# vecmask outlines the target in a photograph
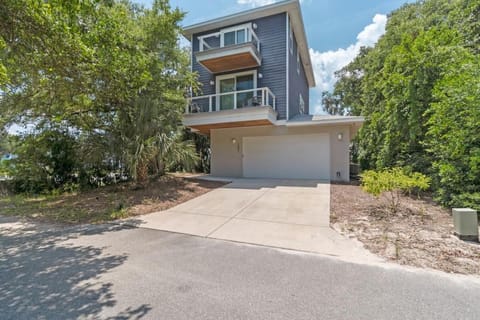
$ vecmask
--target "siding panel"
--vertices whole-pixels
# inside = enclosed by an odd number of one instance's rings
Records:
[[[298,48],[296,39],[294,33],[293,38],[293,43],[294,47],[293,51],[293,55],[289,53],[290,56],[289,61],[289,117],[290,119],[299,114],[299,94],[301,93],[303,97],[305,104],[305,114],[309,114],[310,109],[309,106],[309,89],[307,80],[304,68],[300,56],[300,74],[297,73],[297,54]]]

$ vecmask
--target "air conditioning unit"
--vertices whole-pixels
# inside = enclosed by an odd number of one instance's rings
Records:
[[[472,241],[479,242],[479,233],[478,218],[476,210],[468,208],[453,208],[452,211],[453,219],[455,230],[455,234],[462,240]]]

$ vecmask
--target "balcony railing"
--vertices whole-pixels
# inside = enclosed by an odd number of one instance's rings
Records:
[[[261,47],[259,39],[253,29],[252,24],[247,24],[222,30],[221,31],[201,36],[198,37],[199,43],[199,52],[201,52],[238,45],[240,44],[249,43],[253,44],[257,51],[259,55]]]
[[[254,89],[244,90],[201,96],[189,98],[188,103],[185,110],[187,114],[193,113],[210,112],[225,110],[232,110],[250,107],[269,106],[276,110],[276,97],[268,87]]]

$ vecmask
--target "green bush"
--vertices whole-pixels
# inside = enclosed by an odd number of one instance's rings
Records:
[[[480,212],[480,192],[475,192],[477,193],[463,193],[459,195],[453,196],[451,203],[452,208],[453,207],[464,207],[471,208]]]
[[[20,193],[39,193],[48,192],[54,189],[61,189],[66,183],[75,183],[75,178],[74,174],[78,165],[77,162],[76,143],[75,138],[64,131],[44,131],[39,134],[25,135],[21,140],[14,153],[19,157],[9,161],[13,187],[15,192]]]
[[[415,172],[411,173],[408,172],[404,169],[399,167],[377,171],[369,170],[361,174],[363,190],[377,197],[383,194],[386,194],[390,202],[390,208],[393,213],[397,212],[400,202],[400,197],[402,193],[410,193],[414,191],[427,190],[430,185],[430,178],[420,173]]]

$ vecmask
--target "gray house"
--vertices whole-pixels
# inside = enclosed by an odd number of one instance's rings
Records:
[[[310,116],[309,89],[316,86],[300,6],[298,0],[288,0],[189,26],[184,29],[184,36],[192,42],[192,70],[198,72],[202,92],[190,99],[184,117],[184,125],[196,132],[210,136],[212,153],[211,166],[211,175],[233,177],[306,179],[349,180],[349,150],[350,140],[357,132],[363,121],[362,117]]]

